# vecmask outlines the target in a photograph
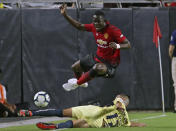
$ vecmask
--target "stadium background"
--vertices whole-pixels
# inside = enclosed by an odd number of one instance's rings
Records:
[[[116,77],[108,80],[101,78],[96,79],[90,82],[88,88],[79,88],[71,92],[65,92],[62,87],[62,84],[66,82],[73,74],[70,68],[71,64],[88,53],[95,51],[96,45],[92,34],[87,32],[80,32],[73,28],[61,15],[58,9],[24,9],[0,10],[0,64],[3,71],[1,78],[1,82],[8,85],[8,99],[10,103],[29,102],[30,108],[34,109],[36,108],[33,103],[33,97],[35,93],[41,90],[48,92],[50,94],[51,100],[50,107],[61,107],[63,108],[91,103],[100,103],[100,105],[110,104],[115,95],[119,93],[124,93],[131,96],[131,102],[128,109],[138,109],[142,110],[153,109],[161,109],[162,105],[161,98],[161,90],[158,51],[152,41],[153,37],[153,28],[154,16],[157,16],[161,30],[163,36],[161,40],[161,50],[163,70],[165,99],[165,105],[167,109],[172,109],[173,103],[173,90],[170,71],[170,61],[168,55],[168,49],[170,34],[175,28],[176,10],[173,8],[151,8],[105,9],[104,10],[107,19],[114,25],[120,28],[125,36],[130,40],[132,47],[130,50],[121,50],[121,63],[117,70]],[[96,9],[83,9],[78,12],[76,9],[69,9],[68,14],[83,23],[91,23],[91,16]]]

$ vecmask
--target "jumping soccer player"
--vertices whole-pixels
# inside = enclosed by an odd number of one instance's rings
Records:
[[[63,84],[63,88],[67,91],[73,90],[77,88],[79,86],[86,87],[88,86],[87,82],[95,77],[99,77],[100,76],[104,77],[109,78],[113,77],[115,75],[116,67],[119,65],[120,61],[120,49],[125,49],[130,48],[130,43],[127,39],[121,32],[121,30],[116,27],[112,25],[105,19],[105,14],[101,11],[96,11],[94,15],[93,16],[93,22],[90,24],[82,24],[66,14],[66,6],[65,4],[60,7],[60,11],[61,13],[69,23],[79,30],[84,31],[92,32],[96,41],[97,47],[97,49],[96,54],[90,54],[83,58],[77,61],[72,65],[72,69],[74,72],[76,78],[75,78],[68,80],[68,83]]]
[[[92,127],[95,128],[114,127],[126,126],[135,127],[141,127],[146,126],[145,124],[141,123],[134,122],[130,122],[127,111],[126,112],[126,107],[129,103],[129,97],[123,94],[119,94],[121,95],[117,95],[113,102],[114,104],[115,105],[105,107],[93,106],[95,105],[79,106],[70,108],[61,110],[62,109],[54,109],[40,110],[36,111],[22,110],[19,112],[19,116],[52,116],[67,117],[71,117],[76,119],[74,120],[69,120],[65,122],[56,124],[50,123],[46,123],[40,122],[36,124],[37,127],[44,130],[49,129],[69,128],[88,128]]]

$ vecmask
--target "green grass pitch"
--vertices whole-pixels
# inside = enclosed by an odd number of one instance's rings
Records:
[[[143,123],[145,123],[148,125],[145,127],[125,127],[107,128],[75,128],[67,129],[65,130],[74,131],[176,131],[176,113],[168,112],[165,115],[167,116],[161,116],[162,114],[162,112],[130,112],[129,115],[130,119],[133,120]],[[37,131],[41,130],[39,129],[34,125],[26,125],[24,126],[12,127],[4,128],[0,128],[0,131]],[[55,123],[62,122],[60,121],[56,121]]]

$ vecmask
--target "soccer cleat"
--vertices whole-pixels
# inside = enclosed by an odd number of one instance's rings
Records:
[[[76,89],[78,87],[77,80],[75,79],[70,79],[69,78],[68,83],[63,84],[63,86],[64,90],[69,91]]]
[[[65,91],[71,91],[72,90],[72,86],[68,83],[66,83],[62,85]]]
[[[63,84],[63,86],[64,90],[69,91],[76,89],[78,86],[72,85],[74,84],[67,83]]]
[[[88,87],[88,83],[87,82],[82,84],[79,86],[86,88]]]
[[[52,130],[57,129],[56,125],[52,123],[46,123],[40,122],[36,124],[37,127],[44,130]]]
[[[75,87],[75,90],[79,85],[77,83],[77,79],[76,78],[72,78],[68,80],[68,83],[74,87]]]
[[[88,83],[87,82],[82,84],[83,85],[78,85],[77,83],[77,79],[76,78],[72,78],[68,80],[68,83],[63,84],[63,86],[64,90],[69,91],[76,89],[78,87],[86,87],[84,88],[88,87]]]
[[[73,86],[77,86],[78,88],[78,86],[82,87],[86,87],[84,88],[88,87],[88,83],[87,82],[80,85],[77,84],[77,79],[76,78],[72,78],[68,80],[68,83],[73,84]]]
[[[21,110],[18,112],[18,116],[23,117],[27,117],[25,116],[30,117],[32,116],[32,111],[28,110]]]

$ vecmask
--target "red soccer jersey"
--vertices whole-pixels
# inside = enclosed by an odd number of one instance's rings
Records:
[[[92,32],[96,41],[97,46],[98,46],[96,54],[97,54],[97,56],[103,59],[109,63],[114,65],[115,64],[119,64],[120,60],[120,50],[118,49],[113,49],[109,47],[109,43],[111,42],[122,43],[126,38],[121,32],[121,30],[116,27],[112,25],[110,25],[107,21],[107,26],[105,28],[102,32],[97,32],[95,27],[93,23],[91,24],[84,24],[85,27],[87,31]],[[101,62],[99,60],[95,59],[96,61]]]

